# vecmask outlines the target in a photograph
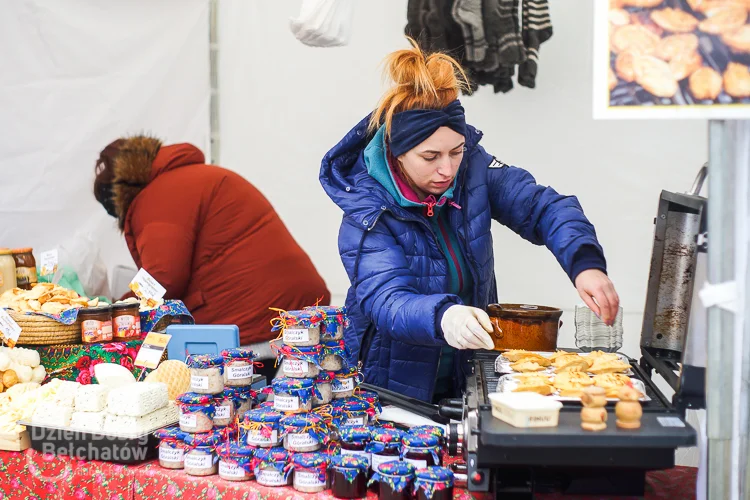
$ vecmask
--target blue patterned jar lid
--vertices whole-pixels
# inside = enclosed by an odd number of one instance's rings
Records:
[[[442,483],[448,486],[453,485],[454,479],[454,473],[449,469],[444,467],[434,466],[418,469],[414,473],[418,480],[427,481],[435,483]]]
[[[225,442],[217,447],[217,453],[220,457],[225,458],[251,457],[254,455],[255,449],[248,446],[243,445],[235,443]]]
[[[368,427],[360,426],[345,426],[339,429],[339,434],[342,441],[348,443],[363,443],[369,441],[371,438],[371,431]]]
[[[273,410],[274,409],[263,407],[265,408],[257,408],[246,412],[244,417],[246,421],[256,422],[269,423],[279,422],[283,415],[280,413]]]
[[[331,459],[329,455],[322,453],[298,453],[293,456],[292,460],[295,465],[305,468],[314,468],[329,464]]]
[[[188,355],[186,362],[187,366],[190,368],[204,369],[214,367],[219,367],[223,366],[224,362],[224,357],[221,355],[214,355],[202,354],[200,355]]]
[[[439,440],[438,436],[431,434],[414,434],[408,433],[403,435],[402,442],[404,446],[422,448],[435,447],[439,445]]]
[[[414,476],[416,469],[414,465],[408,462],[392,461],[394,462],[388,462],[381,464],[378,468],[378,473],[393,476]]]
[[[369,461],[364,457],[353,455],[338,455],[331,458],[331,463],[333,467],[343,469],[353,469],[362,472],[366,472],[369,467]]]

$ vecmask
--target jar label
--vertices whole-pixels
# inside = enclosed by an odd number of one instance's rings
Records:
[[[104,340],[112,340],[112,321],[85,320],[81,323],[82,329],[82,342],[87,343],[96,342]]]
[[[140,336],[140,318],[130,315],[124,315],[114,318],[114,327],[117,337],[125,338],[136,337]]]
[[[247,445],[253,445],[276,444],[278,441],[278,430],[272,430],[270,436],[264,436],[261,430],[250,430],[247,435]]]
[[[342,448],[340,453],[343,455],[355,455],[366,459],[369,467],[372,461],[371,453],[367,452],[363,450],[349,450]]]
[[[364,426],[367,422],[368,418],[365,416],[361,416],[357,417],[351,417],[347,418],[346,423],[343,425],[348,426]]]
[[[319,473],[307,471],[299,470],[294,472],[294,481],[295,485],[306,487],[317,487],[326,485],[326,481],[320,481]]]
[[[274,408],[281,411],[285,412],[292,411],[296,411],[300,409],[299,397],[295,396],[287,396],[275,395],[274,400]]]
[[[372,454],[371,459],[371,463],[373,471],[379,471],[379,466],[385,463],[399,461],[399,455],[386,455]]]
[[[231,415],[230,406],[226,405],[216,406],[214,419],[217,420],[226,419],[230,419]]]
[[[191,468],[198,469],[209,469],[213,467],[213,454],[208,454],[188,453],[185,457],[184,463],[184,467],[187,469]]]
[[[197,376],[193,375],[191,378],[191,389],[196,390],[194,389],[207,390],[209,386],[209,378],[205,376]]]
[[[276,469],[259,469],[259,468],[255,470],[256,480],[260,484],[268,486],[283,486],[287,484],[287,480],[285,480],[284,475]]]
[[[219,475],[234,478],[244,478],[246,475],[246,470],[243,468],[235,464],[231,464],[227,463],[222,460],[219,464]]]
[[[249,363],[244,366],[233,366],[231,365],[226,367],[225,370],[228,380],[235,380],[249,378],[253,376],[253,363]]]
[[[193,414],[181,414],[180,418],[179,423],[181,427],[188,427],[193,428],[197,426],[197,416]]]
[[[299,448],[312,446],[316,445],[320,442],[308,433],[300,433],[298,434],[288,434],[287,436],[288,446],[291,448]]]
[[[416,459],[404,458],[404,461],[412,464],[418,469],[427,467],[427,462],[426,460]]]
[[[285,374],[303,375],[309,373],[309,364],[307,361],[295,359],[284,359],[283,366],[283,370]]]
[[[345,379],[334,379],[332,382],[332,391],[335,393],[345,392],[354,390],[354,378],[347,378]]]
[[[38,282],[36,267],[16,267],[16,279],[18,287],[34,285]]]
[[[184,462],[184,450],[181,448],[174,448],[167,446],[159,446],[159,460],[170,462]]]
[[[286,342],[309,342],[310,338],[309,329],[284,329],[283,340]]]

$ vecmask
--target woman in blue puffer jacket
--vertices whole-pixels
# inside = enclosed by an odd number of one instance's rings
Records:
[[[426,401],[454,396],[462,389],[473,349],[492,348],[492,326],[484,309],[497,300],[491,221],[496,220],[536,245],[546,244],[575,285],[583,300],[608,324],[613,323],[620,301],[606,273],[605,259],[594,230],[575,197],[560,195],[551,188],[538,185],[527,171],[501,163],[479,146],[481,132],[465,123],[464,111],[457,98],[467,79],[456,61],[443,53],[425,55],[412,40],[413,48],[392,53],[387,60],[388,71],[395,84],[385,95],[376,110],[358,124],[323,158],[320,179],[328,195],[345,212],[339,234],[339,251],[351,283],[346,301],[351,323],[344,336],[353,364],[361,361],[366,382]]]

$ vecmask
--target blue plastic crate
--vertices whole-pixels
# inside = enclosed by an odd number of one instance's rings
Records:
[[[198,354],[220,354],[222,350],[239,347],[239,328],[235,325],[176,325],[167,326],[166,333],[172,335],[168,348],[168,358],[184,361],[187,355]]]

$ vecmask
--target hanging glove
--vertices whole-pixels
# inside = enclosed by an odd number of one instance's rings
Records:
[[[489,316],[482,309],[460,305],[453,305],[445,311],[441,320],[441,327],[445,341],[452,347],[459,349],[492,349],[494,344],[489,334],[493,329]]]

